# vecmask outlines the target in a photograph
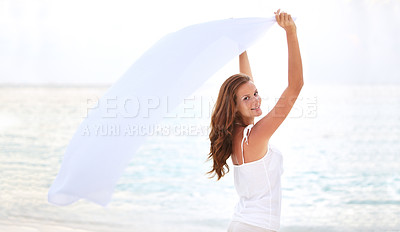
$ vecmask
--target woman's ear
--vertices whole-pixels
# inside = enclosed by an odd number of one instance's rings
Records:
[[[238,112],[238,108],[236,104],[234,107],[234,110],[235,114]]]
[[[235,102],[234,106],[235,108],[235,112],[238,112],[239,105],[237,104],[239,104],[239,100],[236,94],[233,96],[235,99],[234,103]]]

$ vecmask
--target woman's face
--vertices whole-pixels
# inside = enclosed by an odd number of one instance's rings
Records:
[[[240,112],[243,116],[244,118],[252,120],[255,117],[259,116],[263,113],[260,107],[261,103],[261,99],[256,88],[256,87],[252,81],[249,81],[242,85],[238,88],[236,96],[237,108],[236,110]]]

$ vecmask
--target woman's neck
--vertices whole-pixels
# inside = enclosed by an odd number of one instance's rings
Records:
[[[254,117],[250,118],[246,118],[244,121],[246,125],[254,124]]]
[[[246,120],[246,118],[243,123],[239,122],[241,123],[237,122],[235,124],[235,126],[239,126],[244,127],[251,124],[254,124],[254,118],[250,118]]]

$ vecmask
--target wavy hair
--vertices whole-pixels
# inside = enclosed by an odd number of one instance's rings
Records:
[[[229,167],[226,161],[231,155],[232,151],[233,133],[234,125],[238,124],[242,126],[246,126],[243,121],[243,118],[239,111],[236,111],[237,103],[236,101],[237,91],[240,86],[250,81],[250,77],[244,74],[236,74],[229,77],[221,86],[218,97],[213,109],[210,126],[211,130],[209,136],[211,144],[207,160],[213,160],[212,170],[206,173],[212,175],[210,178],[217,176],[218,180],[229,172]]]

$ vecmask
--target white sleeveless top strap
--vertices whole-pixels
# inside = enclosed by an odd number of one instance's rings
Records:
[[[244,128],[243,133],[243,138],[241,143],[242,159],[242,164],[246,163],[245,162],[244,157],[243,144],[246,139],[246,143],[248,144],[248,135],[249,135],[251,130],[254,125],[255,124],[250,124]]]

